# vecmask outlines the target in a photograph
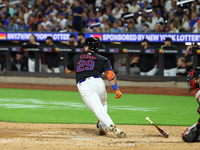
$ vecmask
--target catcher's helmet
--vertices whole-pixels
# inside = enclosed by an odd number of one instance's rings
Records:
[[[98,52],[99,46],[99,40],[95,38],[89,37],[91,38],[88,38],[86,39],[84,44],[85,46],[89,46],[89,49],[95,52],[96,54]]]
[[[196,90],[195,89],[199,88],[199,82],[195,82],[194,79],[196,79],[200,78],[200,67],[197,67],[197,68],[190,71],[187,78],[188,88],[189,86],[189,93],[192,89]]]

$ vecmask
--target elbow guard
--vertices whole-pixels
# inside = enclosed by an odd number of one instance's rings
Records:
[[[110,81],[114,79],[115,77],[115,75],[113,71],[111,70],[107,70],[106,72],[105,70],[105,74],[108,80]]]

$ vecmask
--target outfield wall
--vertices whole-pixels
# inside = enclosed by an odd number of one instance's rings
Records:
[[[33,84],[39,84],[56,85],[75,85],[76,83],[75,79],[73,78],[59,78],[51,77],[47,78],[41,77],[16,77],[4,76],[0,76],[0,83],[16,83]],[[158,82],[154,82],[130,81],[118,80],[118,85],[120,86],[124,86],[141,87],[164,87],[181,88],[188,88],[186,82],[173,81],[169,81],[161,82],[163,81]],[[109,87],[109,82],[106,80],[104,80],[107,87],[108,85]]]

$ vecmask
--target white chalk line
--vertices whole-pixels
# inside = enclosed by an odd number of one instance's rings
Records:
[[[16,109],[21,108],[34,109],[34,110],[38,109],[57,110],[72,110],[76,109],[81,110],[86,110],[88,109],[84,103],[70,102],[49,101],[48,102],[38,99],[21,99],[11,98],[13,99],[5,98],[0,98],[0,108]],[[157,108],[139,107],[139,108],[135,106],[109,106],[109,111],[119,110],[134,111],[156,111],[159,109]]]

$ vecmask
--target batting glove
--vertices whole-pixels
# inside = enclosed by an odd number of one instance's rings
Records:
[[[115,98],[119,98],[123,95],[122,94],[119,90],[119,87],[117,90],[115,90],[116,95]]]

